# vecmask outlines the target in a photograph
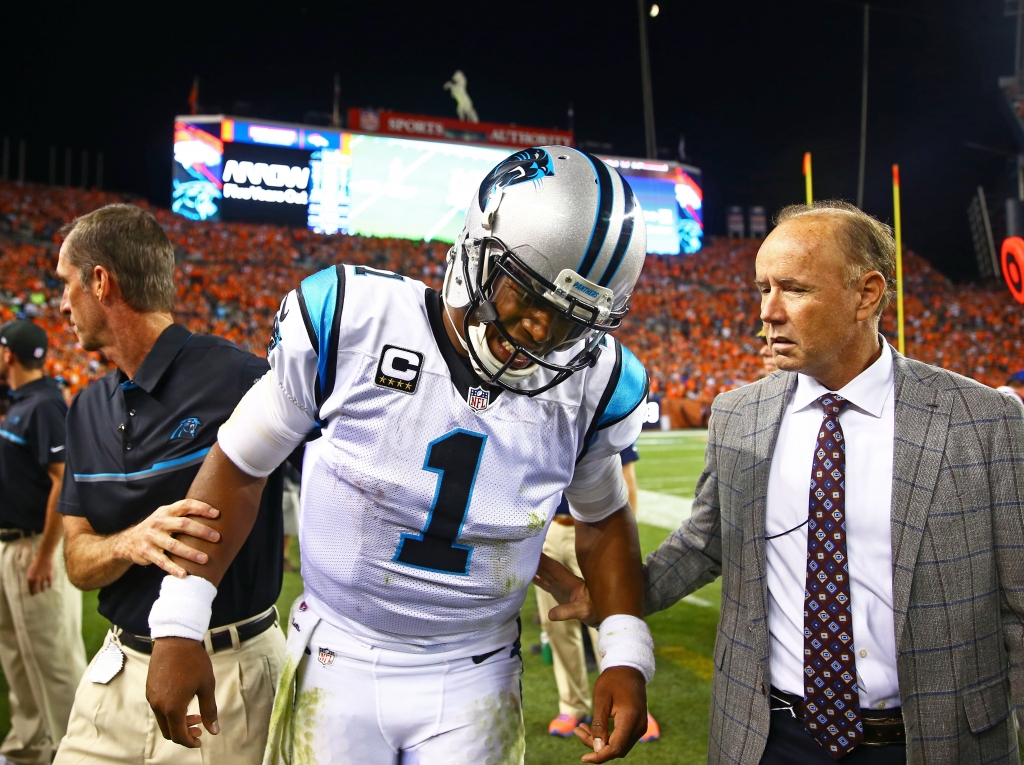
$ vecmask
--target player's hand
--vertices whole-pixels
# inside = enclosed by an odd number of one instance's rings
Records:
[[[141,522],[117,534],[116,550],[118,557],[141,566],[155,564],[169,574],[182,578],[187,577],[187,571],[172,561],[165,553],[171,553],[181,558],[200,564],[204,564],[209,560],[207,555],[192,548],[172,535],[185,535],[215,543],[219,541],[220,536],[218,532],[188,516],[193,516],[213,519],[218,517],[219,511],[204,502],[192,499],[184,499],[159,508]]]
[[[542,553],[537,572],[533,580],[536,585],[553,596],[559,604],[549,612],[548,618],[553,621],[577,619],[586,624],[596,627],[599,621],[584,580],[576,576],[564,566]]]
[[[32,596],[43,592],[52,587],[55,569],[53,552],[45,553],[41,548],[27,570],[27,581],[29,592]]]
[[[210,658],[202,642],[184,638],[167,637],[154,640],[146,687],[146,695],[164,737],[188,748],[200,748],[201,723],[212,735],[220,733],[215,696],[215,679]],[[187,715],[187,709],[192,699],[198,696],[200,715]]]
[[[593,720],[590,725],[582,724],[576,728],[575,734],[592,752],[583,756],[581,761],[591,763],[603,763],[612,759],[624,757],[645,733],[647,728],[646,684],[643,675],[633,667],[615,666],[603,671],[595,683],[593,695],[594,711]],[[609,733],[609,721],[614,718],[614,729]]]

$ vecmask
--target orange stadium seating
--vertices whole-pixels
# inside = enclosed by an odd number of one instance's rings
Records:
[[[124,195],[47,186],[0,183],[0,321],[27,314],[50,333],[52,349],[46,366],[50,374],[63,376],[75,392],[109,369],[99,355],[83,353],[59,311],[60,288],[53,276],[60,228],[74,218],[108,203],[130,201],[151,210],[168,232],[176,252],[178,295],[176,318],[194,331],[218,334],[259,355],[263,355],[273,314],[284,294],[316,270],[341,261],[395,271],[440,287],[448,244],[313,233],[309,230],[235,223],[193,222]],[[721,392],[757,379],[760,372],[756,337],[759,296],[752,283],[757,242],[718,239],[692,257],[649,256],[620,337],[648,367],[652,392],[669,399],[687,399],[706,405]],[[907,355],[955,371],[990,385],[1001,385],[1012,372],[1024,366],[1024,312],[1000,286],[953,285],[912,251],[904,255]],[[889,308],[883,319],[883,332],[895,343],[895,308]]]

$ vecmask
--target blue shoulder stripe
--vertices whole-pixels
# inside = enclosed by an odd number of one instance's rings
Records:
[[[315,341],[314,345],[318,358],[315,400],[319,407],[333,390],[335,380],[341,315],[344,301],[345,281],[344,265],[337,265],[314,274],[303,280],[298,291],[300,310],[308,332],[311,328]]]
[[[648,380],[644,366],[628,348],[620,344],[621,352],[621,370],[612,395],[598,421],[597,429],[609,427],[624,419],[637,408],[648,393]]]

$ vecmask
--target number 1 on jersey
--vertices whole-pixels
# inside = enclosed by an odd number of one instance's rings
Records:
[[[439,474],[435,496],[422,533],[418,535],[403,534],[393,560],[406,565],[440,572],[464,575],[468,573],[472,547],[456,544],[466,517],[487,436],[458,428],[429,444],[423,469]]]

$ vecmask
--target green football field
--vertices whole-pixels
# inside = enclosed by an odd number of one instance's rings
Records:
[[[648,689],[649,708],[661,724],[661,741],[637,745],[626,760],[633,763],[686,765],[704,762],[706,757],[713,650],[719,607],[720,587],[715,582],[673,607],[648,619],[656,647],[657,671]],[[526,762],[533,765],[577,762],[586,750],[575,738],[561,739],[547,735],[547,723],[558,713],[557,694],[552,669],[527,648],[540,642],[540,627],[535,621],[536,601],[532,586],[523,607],[524,674],[522,680],[527,741]],[[639,442],[638,484],[642,490],[691,499],[702,464],[706,434],[697,430],[643,435]],[[102,643],[108,624],[96,611],[96,592],[84,594],[83,632],[87,654],[91,659]],[[301,593],[302,583],[299,574],[286,573],[278,609],[286,615],[292,601]],[[644,554],[654,549],[668,534],[670,530],[640,523],[640,539]],[[9,725],[6,685],[0,675],[0,736],[6,735]]]

